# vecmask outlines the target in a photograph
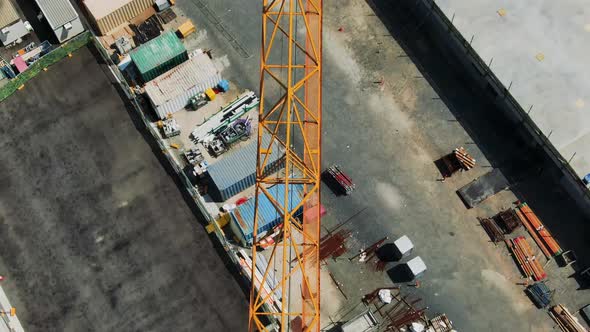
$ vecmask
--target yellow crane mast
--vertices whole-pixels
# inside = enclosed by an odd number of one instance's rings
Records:
[[[320,232],[321,133],[322,67],[322,16],[323,0],[263,0],[263,14],[260,83],[261,102],[259,112],[257,178],[256,189],[256,213],[254,225],[254,244],[252,248],[252,285],[250,299],[249,331],[266,331],[272,323],[278,324],[281,331],[320,331],[320,269],[319,254]],[[262,239],[258,237],[258,222],[260,215],[258,200],[259,195],[266,195],[283,221],[274,245],[262,252],[259,245]],[[283,159],[284,169],[278,174],[267,175],[268,158],[273,149],[280,148],[284,153]],[[274,185],[282,185],[281,199],[275,199],[268,188]],[[265,270],[256,275],[257,259],[267,262]],[[262,139],[270,136],[270,142]],[[300,195],[296,201],[293,195]]]

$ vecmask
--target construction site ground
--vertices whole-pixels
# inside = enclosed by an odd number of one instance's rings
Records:
[[[5,277],[2,284],[26,331],[239,331],[247,328],[247,302],[233,274],[233,266],[228,266],[198,220],[198,213],[151,139],[147,137],[141,123],[124,103],[124,94],[119,94],[109,79],[107,67],[98,64],[91,50],[85,48],[73,54],[26,84],[25,88],[0,104],[0,248],[0,274]]]
[[[422,298],[431,315],[440,312],[447,313],[459,331],[552,331],[553,323],[544,311],[537,309],[524,294],[520,272],[503,245],[494,246],[477,221],[477,217],[489,217],[518,199],[528,202],[554,234],[565,249],[575,249],[581,265],[588,263],[588,244],[583,240],[587,235],[584,215],[560,187],[551,163],[523,145],[485,94],[472,89],[473,85],[431,36],[420,20],[404,19],[404,13],[411,12],[411,1],[400,1],[400,7],[391,8],[388,1],[344,0],[324,5],[324,53],[323,166],[339,163],[356,183],[358,189],[349,197],[337,197],[324,187],[322,200],[329,213],[323,220],[323,229],[328,230],[348,221],[343,227],[353,232],[346,256],[327,265],[346,297],[336,292],[322,298],[323,329],[329,330],[350,317],[364,295],[379,287],[392,286],[392,280],[386,272],[376,272],[369,266],[349,261],[358,251],[385,236],[393,240],[406,233],[415,244],[414,256],[421,255],[428,267],[419,289],[400,284],[403,291]],[[261,1],[248,0],[237,7],[234,0],[178,0],[175,10],[180,17],[188,17],[194,22],[199,38],[186,48],[211,49],[220,67],[229,68],[223,75],[241,87],[256,90],[259,83],[260,21]],[[456,190],[494,168],[499,168],[510,181],[512,190],[499,193],[469,211],[456,194]],[[573,311],[590,302],[589,290],[579,290],[571,268],[558,268],[553,260],[546,265],[549,287],[556,290],[553,300],[563,303]],[[460,146],[464,147],[477,159],[477,167],[443,182],[437,181],[441,176],[433,161]],[[567,210],[567,220],[561,218]]]

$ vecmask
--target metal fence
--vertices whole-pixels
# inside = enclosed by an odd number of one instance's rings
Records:
[[[0,102],[6,99],[16,91],[24,84],[35,76],[44,69],[56,63],[71,53],[88,44],[89,41],[92,35],[90,32],[86,31],[49,52],[40,58],[19,75],[12,79],[5,85],[0,88]]]

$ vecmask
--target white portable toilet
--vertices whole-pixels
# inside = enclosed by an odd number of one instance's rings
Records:
[[[403,236],[394,241],[393,243],[395,247],[396,252],[395,253],[395,258],[396,260],[400,260],[401,258],[406,257],[410,255],[414,247],[413,243],[412,242],[409,238],[408,236],[404,235]]]
[[[406,263],[407,268],[409,273],[412,278],[413,279],[419,277],[427,268],[424,262],[419,255]]]

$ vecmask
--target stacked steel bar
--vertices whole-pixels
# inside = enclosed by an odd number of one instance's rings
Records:
[[[517,207],[521,213],[518,215],[521,220],[537,244],[546,256],[548,258],[561,254],[562,250],[559,245],[537,216],[526,203],[522,203]]]
[[[561,304],[557,304],[559,305],[554,306],[550,309],[549,314],[552,318],[558,325],[562,331],[567,332],[588,332],[569,311]]]
[[[322,262],[323,261],[329,258],[336,258],[344,254],[347,250],[345,243],[352,235],[351,231],[344,229],[342,229],[321,239],[319,257]]]
[[[351,194],[354,189],[355,189],[355,184],[351,181],[353,180],[341,171],[338,165],[333,165],[327,169],[328,174],[340,185],[347,195]]]
[[[476,160],[462,147],[461,147],[454,149],[453,153],[461,165],[464,170],[468,170],[474,167],[475,167]]]
[[[504,241],[504,235],[501,229],[500,228],[492,218],[480,218],[479,220],[481,225],[494,243]]]
[[[551,290],[548,288],[544,282],[540,282],[530,286],[526,289],[526,293],[530,296],[531,299],[538,308],[544,308],[548,306],[551,302],[552,294]]]
[[[510,240],[505,240],[505,242],[520,266],[521,270],[526,277],[532,277],[535,281],[539,281],[546,278],[546,274],[543,268],[534,255],[530,246],[526,240],[523,236],[520,236]]]

